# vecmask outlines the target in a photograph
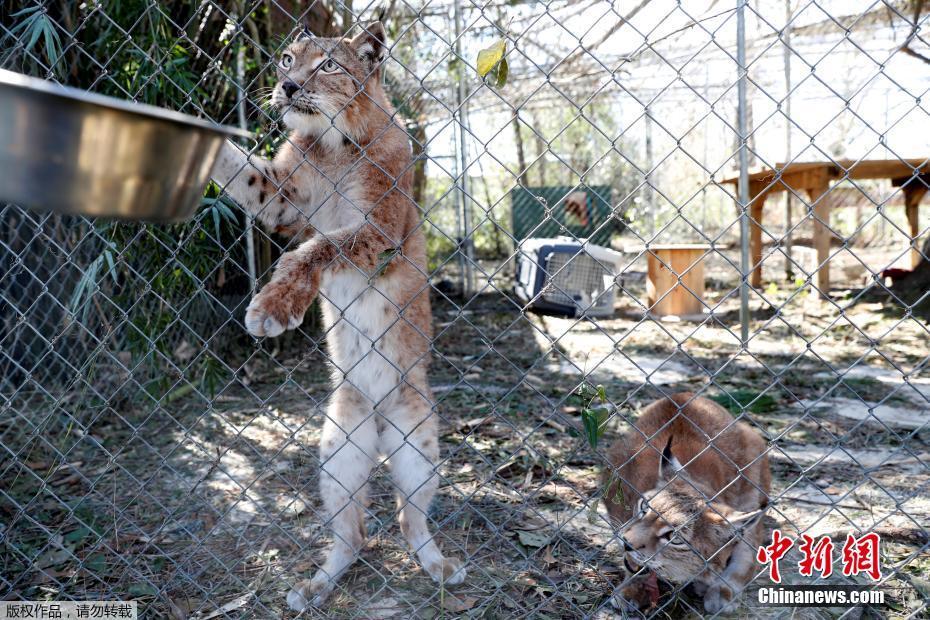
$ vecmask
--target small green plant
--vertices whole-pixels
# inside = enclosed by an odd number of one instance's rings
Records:
[[[382,252],[378,256],[379,264],[376,270],[374,277],[380,277],[386,271],[394,257],[399,253],[398,248],[391,248]]]
[[[710,396],[711,399],[720,404],[732,413],[737,414],[745,410],[755,413],[766,413],[774,410],[778,407],[778,402],[772,395],[751,390],[742,388],[725,391],[726,393]]]
[[[604,385],[593,386],[584,381],[576,391],[575,396],[579,402],[579,410],[585,436],[592,449],[596,449],[599,441],[606,429],[606,424],[609,414],[606,406],[608,402]],[[603,406],[594,406],[597,400]]]
[[[616,492],[611,496],[606,497],[606,499],[614,504],[618,504],[628,508],[630,506],[625,497],[622,486],[620,483],[620,478],[616,473],[612,472],[605,488],[610,489],[616,482]]]
[[[68,307],[72,320],[78,321],[88,333],[106,332],[111,347],[130,353],[142,390],[154,399],[173,388],[168,401],[175,400],[197,388],[211,397],[228,379],[228,371],[220,362],[219,339],[212,340],[202,353],[189,359],[178,351],[182,341],[194,342],[201,335],[187,326],[191,321],[201,326],[205,313],[217,309],[214,295],[223,287],[216,282],[227,277],[218,275],[221,270],[234,274],[243,273],[244,250],[239,240],[242,226],[232,206],[211,183],[196,217],[190,222],[165,226],[156,226],[102,220],[93,224],[92,242],[99,245],[99,253],[84,270],[71,293]],[[182,390],[173,387],[182,379]],[[219,327],[203,327],[208,332]]]

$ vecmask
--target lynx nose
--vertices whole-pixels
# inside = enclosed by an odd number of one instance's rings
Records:
[[[297,92],[300,88],[297,84],[290,80],[285,80],[282,84],[282,88],[285,94],[290,99],[296,91]]]

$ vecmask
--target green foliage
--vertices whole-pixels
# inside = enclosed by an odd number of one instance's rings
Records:
[[[774,410],[778,407],[778,402],[772,395],[742,388],[725,391],[725,393],[711,396],[709,397],[732,413],[738,414],[746,410],[756,413],[766,413]]]
[[[68,309],[72,316],[79,317],[79,322],[86,323],[91,301],[99,289],[98,280],[108,273],[116,282],[116,274],[114,258],[115,245],[108,244],[97,258],[86,267],[82,276],[75,287],[68,305]]]
[[[18,19],[9,30],[11,36],[21,41],[24,53],[34,57],[39,51],[35,50],[36,45],[41,37],[44,44],[44,58],[50,71],[54,71],[61,57],[61,38],[55,26],[43,7],[31,6],[12,13],[12,17]]]
[[[209,395],[221,388],[228,371],[217,348],[223,341],[210,331],[225,323],[217,300],[220,295],[247,295],[243,221],[237,208],[210,185],[196,217],[190,222],[165,226],[123,222],[79,222],[86,230],[81,253],[96,252],[81,268],[82,274],[71,292],[67,307],[71,319],[83,325],[87,333],[103,335],[109,350],[130,352],[134,377],[152,399],[186,383]],[[123,0],[119,2],[45,3],[15,0],[0,7],[0,66],[45,78],[50,74],[67,85],[215,119],[227,119],[236,106],[235,72],[237,48],[224,36],[229,18],[221,11],[204,11],[201,3],[181,0],[152,3],[142,0]],[[273,79],[260,55],[248,56],[243,67],[245,82],[257,90]],[[269,19],[266,9],[252,11],[246,21]],[[113,359],[97,348],[90,355],[98,360]],[[251,113],[257,128],[265,113]],[[95,376],[95,363],[87,366],[86,376]]]
[[[585,436],[592,449],[596,449],[599,441],[606,429],[606,423],[610,413],[606,407],[608,403],[605,389],[603,385],[592,386],[585,381],[579,387],[573,396],[577,402]],[[601,406],[595,406],[596,401],[600,402]]]

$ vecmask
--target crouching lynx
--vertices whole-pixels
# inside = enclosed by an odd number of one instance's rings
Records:
[[[606,506],[613,523],[619,527],[625,551],[625,566],[632,574],[629,583],[613,601],[620,606],[645,604],[643,573],[650,570],[675,585],[691,584],[699,596],[703,596],[705,611],[712,614],[733,609],[736,597],[757,570],[754,557],[762,537],[762,516],[767,505],[771,480],[765,440],[745,422],[738,422],[716,402],[688,393],[682,393],[651,403],[636,421],[634,429],[611,446],[608,453],[609,470],[605,472]]]
[[[247,156],[227,142],[213,175],[232,197],[269,229],[307,240],[281,257],[271,281],[250,301],[245,318],[246,329],[255,336],[274,336],[300,325],[310,302],[320,293],[336,388],[329,406],[320,441],[320,490],[334,541],[316,575],[293,588],[286,600],[293,610],[322,604],[335,587],[336,580],[355,560],[365,538],[366,486],[370,471],[385,456],[396,488],[400,527],[424,568],[435,581],[453,584],[463,581],[466,572],[460,561],[443,556],[427,527],[426,510],[439,485],[435,468],[439,454],[437,424],[426,374],[431,336],[431,325],[424,241],[417,205],[411,200],[412,158],[407,134],[397,120],[380,83],[380,65],[386,48],[383,26],[375,22],[354,39],[318,38],[305,31],[282,54],[271,102],[281,110],[290,134],[272,161]]]

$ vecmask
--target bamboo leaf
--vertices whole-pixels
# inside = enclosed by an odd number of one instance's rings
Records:
[[[47,17],[43,15],[43,26],[45,45],[47,58],[49,62],[50,67],[54,67],[58,62],[60,58],[60,52],[61,46],[60,39],[53,23]]]
[[[115,263],[113,256],[113,252],[109,249],[104,251],[104,256],[109,268],[110,275],[114,283],[118,282],[116,270]]]
[[[17,17],[22,15],[26,15],[34,13],[39,10],[40,6],[31,7],[25,8],[21,10],[11,14],[11,17]]]
[[[26,29],[31,29],[31,36],[25,48],[27,51],[31,51],[35,45],[39,37],[42,33],[42,25],[37,18],[40,16],[36,15],[29,18],[29,25]]]

